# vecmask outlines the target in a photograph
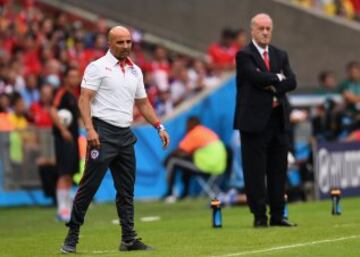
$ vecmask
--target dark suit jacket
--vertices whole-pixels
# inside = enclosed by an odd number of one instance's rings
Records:
[[[284,130],[288,130],[290,126],[289,117],[289,105],[286,96],[286,92],[296,89],[296,81],[295,76],[290,67],[288,59],[287,53],[273,46],[269,45],[270,72],[268,72],[260,54],[252,42],[238,52],[236,56],[237,87],[236,104],[234,124],[234,128],[247,132],[259,132],[265,129],[265,127],[270,117],[272,109],[272,101],[274,94],[278,99],[282,107],[284,122]],[[272,84],[276,89],[276,94],[264,89]],[[277,75],[277,73],[283,73],[287,79],[280,81]]]

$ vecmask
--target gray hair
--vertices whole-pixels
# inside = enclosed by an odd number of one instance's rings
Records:
[[[272,18],[270,17],[271,16],[265,13],[258,13],[260,14],[256,14],[251,20],[250,25],[251,29],[256,23],[256,21],[258,18],[265,17],[271,20],[272,22]]]

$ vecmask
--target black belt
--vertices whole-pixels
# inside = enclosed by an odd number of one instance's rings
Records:
[[[101,126],[103,126],[108,127],[114,129],[127,130],[131,127],[121,127],[110,124],[108,122],[104,121],[101,119],[97,117],[92,117],[93,122],[94,122],[100,125]]]

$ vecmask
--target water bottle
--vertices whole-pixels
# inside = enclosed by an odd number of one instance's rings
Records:
[[[341,190],[337,188],[333,188],[330,192],[330,194],[332,202],[332,215],[341,215],[340,198],[341,194]]]
[[[284,196],[284,201],[285,203],[284,207],[283,218],[287,220],[288,218],[288,197],[286,193]]]
[[[222,222],[221,205],[221,201],[216,198],[212,200],[211,199],[212,217],[212,226],[215,228],[221,228],[222,226]]]

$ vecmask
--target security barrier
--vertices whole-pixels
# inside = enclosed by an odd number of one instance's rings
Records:
[[[55,159],[53,138],[51,129],[35,128],[31,127],[26,129],[0,133],[0,150],[1,148],[0,162],[2,174],[1,185],[0,185],[3,191],[12,191],[26,189],[36,189],[41,188],[41,183],[38,170],[38,165],[46,162],[55,164]]]

